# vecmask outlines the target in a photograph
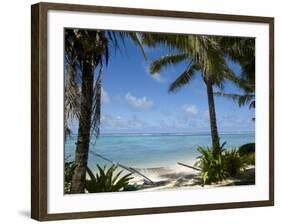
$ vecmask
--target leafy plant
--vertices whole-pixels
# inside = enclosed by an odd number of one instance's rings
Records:
[[[241,157],[240,152],[241,151],[234,149],[227,151],[224,149],[225,141],[216,151],[212,148],[208,148],[198,147],[197,150],[202,154],[198,157],[198,161],[194,165],[202,170],[202,180],[203,184],[209,184],[218,182],[226,179],[226,178],[235,176],[241,171],[246,168],[250,164],[254,164],[254,153],[250,153]]]
[[[64,189],[65,193],[69,193],[70,191],[71,182],[74,170],[74,162],[65,162],[64,171]]]
[[[135,185],[128,185],[123,188],[123,191],[136,191],[140,188],[138,186],[134,184]]]
[[[239,147],[239,154],[240,156],[244,156],[252,153],[255,153],[255,143],[248,143],[246,144],[245,144]]]
[[[246,168],[247,165],[246,162],[243,157],[240,156],[238,150],[233,149],[230,151],[225,151],[223,157],[225,161],[225,165],[226,171],[227,172],[229,176],[234,176],[238,174],[241,170]]]
[[[246,164],[249,165],[255,165],[255,153],[250,153],[248,154],[243,156],[243,158]]]
[[[198,147],[197,149],[201,154],[202,155],[198,157],[199,160],[194,165],[202,170],[202,175],[201,173],[203,185],[204,184],[208,184],[221,181],[227,178],[228,175],[226,171],[225,165],[225,161],[223,156],[223,152],[226,150],[223,148],[226,143],[223,143],[219,148],[215,150],[212,148],[208,148]]]
[[[133,178],[130,173],[121,177],[119,176],[121,175],[123,171],[118,172],[115,176],[114,173],[117,169],[117,165],[113,165],[108,169],[106,171],[106,167],[105,165],[102,169],[98,164],[97,166],[99,171],[100,172],[95,174],[88,168],[87,167],[87,172],[90,177],[90,180],[86,180],[86,189],[89,193],[106,192],[115,192],[120,191],[129,185],[129,180]]]
[[[255,143],[249,143],[245,144],[239,147],[238,151],[240,156],[243,157],[244,160],[247,165],[255,165]]]

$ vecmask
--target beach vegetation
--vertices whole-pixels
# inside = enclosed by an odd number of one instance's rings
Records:
[[[255,165],[255,143],[249,143],[245,144],[239,147],[238,151],[240,156],[244,158],[245,162],[249,165]]]
[[[243,156],[245,163],[249,165],[253,165],[254,167],[255,163],[255,153],[250,153],[248,154]]]
[[[140,189],[140,187],[135,184],[129,184],[131,185],[124,186],[123,191],[136,191]]]
[[[70,162],[65,162],[64,165],[64,191],[65,193],[69,193],[70,192],[71,182],[74,171],[74,162],[72,161]]]
[[[86,191],[90,193],[103,192],[114,192],[123,190],[128,191],[132,191],[137,189],[133,185],[129,185],[129,182],[132,178],[130,173],[122,176],[123,171],[122,170],[116,173],[117,165],[113,165],[107,169],[105,165],[102,169],[98,164],[97,167],[99,172],[95,173],[87,166],[87,173],[89,177],[86,180],[85,187],[83,193]],[[69,162],[65,162],[64,173],[64,191],[66,194],[70,193],[71,186],[71,182],[73,177],[75,163],[73,161]]]
[[[226,150],[222,147],[224,147],[225,143],[219,147],[219,150],[214,150],[211,146],[211,148],[198,147],[197,149],[200,154],[202,154],[196,159],[198,159],[195,164],[195,167],[198,167],[201,171],[202,183],[203,185],[221,181],[225,180],[227,178],[228,174],[225,168],[226,168],[225,159],[224,161],[223,152]]]
[[[248,144],[243,144],[245,145],[240,146],[238,152],[239,150],[239,155],[242,156],[249,155],[247,154],[255,153],[255,143],[246,143]]]
[[[220,182],[230,177],[234,177],[247,168],[248,165],[252,164],[255,156],[253,153],[246,155],[241,156],[238,149],[227,150],[224,148],[225,142],[220,146],[219,150],[213,150],[213,148],[208,148],[200,147],[196,148],[201,155],[198,157],[196,162],[194,166],[199,168],[201,171],[201,176],[203,185],[206,184],[210,184]]]
[[[223,155],[223,160],[225,160],[225,169],[227,173],[227,176],[232,177],[237,175],[247,167],[248,165],[245,159],[245,158],[240,156],[238,150],[234,149],[226,151],[225,151]]]
[[[131,177],[131,173],[125,175],[121,177],[121,175],[123,171],[122,170],[115,174],[115,172],[118,167],[117,165],[113,165],[107,169],[105,165],[102,169],[98,164],[97,167],[99,171],[99,172],[95,174],[88,168],[87,167],[87,172],[90,178],[90,180],[86,179],[85,189],[90,193],[103,192],[114,192],[121,191],[129,185],[129,181],[134,177]]]

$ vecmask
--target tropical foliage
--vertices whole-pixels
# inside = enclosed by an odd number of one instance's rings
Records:
[[[116,165],[112,165],[111,167],[106,170],[106,166],[105,165],[102,169],[98,164],[97,166],[99,171],[100,172],[95,174],[88,168],[87,167],[87,172],[90,177],[90,180],[86,180],[86,189],[89,193],[104,192],[114,192],[123,190],[124,188],[128,186],[130,178],[132,180],[131,173],[125,175],[121,177],[121,175],[123,171],[122,170],[120,171],[116,174],[114,173],[118,167]]]
[[[71,193],[84,193],[89,148],[91,137],[95,136],[96,138],[99,136],[101,112],[101,96],[103,68],[104,64],[108,66],[111,49],[119,49],[119,41],[123,42],[125,38],[130,38],[141,50],[144,53],[143,49],[136,32],[118,32],[97,30],[65,29],[65,69],[66,73],[65,90],[65,132],[66,136],[72,133],[67,122],[73,118],[79,120],[78,135],[76,144],[75,165],[72,178]]]
[[[94,174],[88,167],[88,156],[91,140],[98,138],[100,131],[103,68],[108,65],[112,53],[126,42],[123,40],[130,39],[141,51],[146,58],[142,44],[152,48],[160,46],[169,48],[171,53],[154,60],[150,66],[150,74],[156,74],[167,66],[176,65],[182,62],[186,62],[186,67],[169,86],[169,92],[175,92],[184,86],[189,84],[194,76],[200,75],[206,87],[208,102],[212,144],[212,148],[197,147],[201,155],[196,165],[202,170],[202,179],[204,184],[221,181],[230,176],[236,175],[239,171],[245,167],[245,163],[253,164],[254,152],[243,154],[245,149],[233,150],[227,153],[224,148],[225,143],[220,146],[214,98],[214,86],[221,90],[215,94],[228,97],[239,103],[239,107],[248,103],[250,108],[255,108],[255,39],[244,38],[216,37],[200,35],[160,34],[129,32],[120,32],[99,30],[65,29],[65,93],[64,97],[65,107],[64,122],[65,138],[71,135],[70,120],[78,120],[78,132],[76,144],[75,158],[74,162],[65,162],[65,193],[84,193],[86,188],[87,192],[106,192],[119,191],[130,188],[128,184],[132,176],[128,174],[121,177],[122,171],[115,174],[117,166],[113,165],[107,169],[98,165],[98,173]],[[224,92],[224,80],[230,80],[243,90],[243,94],[229,93]],[[236,76],[229,67],[226,58],[230,59],[240,64],[242,72],[240,76]],[[243,159],[246,155],[248,159],[246,163]],[[90,179],[86,179],[87,173]]]
[[[250,153],[248,154],[241,157],[243,157],[246,164],[249,165],[255,165],[255,153]]]
[[[197,149],[201,155],[198,158],[197,162],[195,163],[195,167],[198,167],[202,171],[201,175],[203,184],[208,184],[220,182],[230,177],[235,177],[249,165],[248,157],[240,155],[238,150],[234,149],[230,150],[226,150],[224,147],[226,143],[225,141],[220,147],[218,151],[214,151],[213,148],[208,148],[198,147]]]
[[[174,35],[152,34],[145,34],[144,43],[151,47],[161,46],[165,46],[170,48],[172,52],[171,54],[160,57],[152,62],[150,67],[150,71],[153,75],[159,72],[166,66],[179,64],[181,62],[187,62],[187,65],[185,69],[171,84],[169,88],[169,92],[174,92],[176,91],[185,85],[189,84],[194,76],[200,74],[206,86],[208,101],[211,131],[212,143],[212,147],[214,151],[219,151],[219,139],[217,127],[216,115],[213,89],[213,85],[223,89],[223,82],[227,79],[236,79],[233,71],[229,68],[225,58],[225,54],[220,44],[220,39],[215,37],[200,35]]]
[[[242,156],[247,164],[251,165],[255,165],[255,143],[247,143],[249,144],[245,144],[241,146],[240,146],[238,151],[240,156]]]
[[[198,147],[197,149],[201,155],[198,157],[198,161],[195,164],[195,166],[201,169],[202,173],[201,173],[203,185],[206,184],[210,184],[214,182],[218,182],[226,179],[227,177],[227,173],[225,168],[226,166],[225,161],[223,158],[223,152],[226,150],[222,147],[224,147],[225,143],[221,146],[220,146],[219,150],[215,150],[212,148],[208,148]]]
[[[132,190],[136,190],[135,189],[133,185],[129,185],[129,180],[132,180],[131,173],[122,176],[123,170],[122,170],[117,173],[116,172],[116,171],[118,167],[115,165],[113,165],[107,169],[106,169],[105,165],[102,169],[99,165],[97,165],[98,169],[98,173],[94,174],[92,170],[88,167],[87,168],[87,173],[89,177],[86,181],[85,187],[83,192],[87,191],[87,192],[91,193],[102,192],[114,192],[124,190],[128,191]],[[64,173],[64,191],[66,194],[70,193],[72,177],[73,177],[74,169],[74,162],[65,162]]]
[[[241,72],[240,76],[233,79],[231,79],[243,92],[242,94],[219,92],[215,95],[227,97],[231,99],[238,103],[239,106],[249,105],[249,108],[255,108],[255,39],[251,38],[234,38],[220,37],[219,40],[221,46],[226,55],[233,61],[239,64],[241,68]]]
[[[234,149],[233,149],[229,151],[225,151],[224,155],[223,155],[225,162],[225,168],[228,175],[229,176],[235,176],[241,172],[241,170],[245,169],[246,168],[248,164],[247,164],[245,159],[239,155],[239,154],[238,150]]]
[[[74,163],[72,162],[65,162],[64,167],[64,191],[65,193],[69,193],[70,192],[71,182],[74,170]]]
[[[249,143],[245,144],[239,147],[239,152],[240,156],[244,156],[249,154],[251,153],[255,153],[255,143]]]

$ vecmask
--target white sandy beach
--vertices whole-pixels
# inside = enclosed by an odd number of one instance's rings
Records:
[[[130,185],[134,185],[138,187],[140,191],[151,191],[167,189],[195,189],[202,188],[202,182],[200,172],[183,166],[178,164],[169,166],[154,168],[145,168],[137,169],[140,173],[144,175],[154,182],[152,185],[149,181],[144,178],[140,175],[133,173],[132,175],[134,178],[130,181]],[[204,188],[210,188],[222,186],[245,185],[250,185],[255,184],[255,167],[250,165],[247,169],[238,176],[234,178],[230,178],[225,181],[218,183],[210,185],[204,185]]]

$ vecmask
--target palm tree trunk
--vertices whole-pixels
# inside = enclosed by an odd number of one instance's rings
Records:
[[[70,193],[84,193],[85,186],[86,172],[87,165],[88,159],[88,155],[90,138],[91,124],[92,111],[93,99],[93,78],[94,80],[93,73],[94,69],[92,65],[87,60],[83,60],[82,77],[81,103],[81,111],[79,121],[78,135],[77,139],[75,157],[75,165],[74,172],[71,185]]]
[[[208,80],[204,83],[206,83],[208,100],[209,113],[210,121],[211,132],[212,142],[212,146],[214,151],[216,152],[219,148],[220,144],[219,145],[219,140],[217,128],[216,116],[214,100],[213,91],[213,86],[211,82],[211,81]]]

